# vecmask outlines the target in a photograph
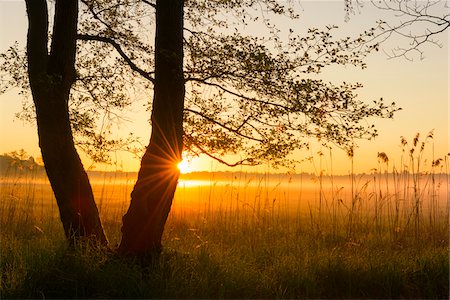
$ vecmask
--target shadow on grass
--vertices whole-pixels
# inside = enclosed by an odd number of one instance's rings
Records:
[[[347,251],[336,251],[331,254],[318,253],[313,255],[306,253],[307,257],[300,257],[301,253],[273,257],[265,263],[256,260],[261,258],[248,259],[241,253],[226,252],[222,255],[206,249],[184,254],[166,249],[157,260],[148,261],[144,264],[140,261],[116,256],[112,253],[101,249],[80,249],[70,250],[64,244],[52,249],[36,249],[22,256],[2,257],[2,298],[57,298],[61,299],[78,298],[436,298],[448,299],[448,257],[445,251],[428,252],[420,257],[408,256],[408,252],[393,255],[368,257],[364,260],[364,253],[355,257],[350,255]],[[17,269],[8,270],[16,275],[16,280],[14,284],[6,277],[8,265]]]

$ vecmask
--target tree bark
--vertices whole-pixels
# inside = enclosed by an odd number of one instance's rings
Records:
[[[88,237],[103,244],[107,243],[101,224],[89,180],[74,145],[70,122],[68,104],[71,87],[75,79],[75,68],[76,38],[78,11],[78,0],[56,0],[53,33],[50,54],[48,52],[48,10],[46,0],[26,0],[27,13],[29,22],[27,45],[29,80],[36,111],[39,143],[47,175],[51,184],[59,209],[61,219],[67,239],[72,243],[82,237]]]
[[[155,76],[154,95],[152,111],[152,131],[150,142],[142,159],[138,179],[131,195],[131,201],[129,209],[123,218],[122,239],[118,249],[118,253],[136,255],[150,255],[161,251],[161,240],[164,228],[171,206],[179,175],[177,164],[181,161],[183,128],[183,112],[185,91],[183,69],[183,0],[157,0],[156,5],[155,69]]]

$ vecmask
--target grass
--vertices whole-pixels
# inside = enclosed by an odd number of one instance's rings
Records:
[[[369,175],[349,175],[344,186],[338,177],[316,175],[314,183],[308,185],[306,175],[291,181],[288,175],[277,177],[264,175],[258,177],[239,173],[225,184],[214,178],[205,186],[187,186],[188,182],[181,182],[164,233],[164,250],[158,260],[142,262],[118,256],[111,250],[86,245],[68,249],[49,185],[31,172],[24,175],[15,174],[2,179],[0,211],[0,298],[9,298],[339,298],[382,298],[449,299],[448,162],[446,157],[437,167],[435,162],[425,171],[423,159],[409,151],[405,154],[409,165],[414,164],[414,173],[392,170],[388,176],[381,171],[389,169],[387,156],[380,155],[379,168]],[[106,233],[113,247],[120,241],[121,217],[126,209],[133,179],[120,177],[116,174],[93,184]],[[446,171],[441,175],[437,169]]]
[[[167,225],[165,249],[159,260],[143,264],[119,257],[105,249],[79,247],[75,249],[67,249],[62,233],[52,236],[36,234],[32,226],[20,225],[22,235],[3,235],[1,257],[2,281],[2,298],[419,298],[448,298],[448,261],[447,242],[437,240],[432,236],[425,235],[423,240],[406,239],[401,243],[393,243],[389,237],[362,231],[358,233],[359,240],[349,241],[344,231],[341,235],[320,234],[309,229],[288,228],[281,221],[278,225],[262,228],[251,225],[245,228],[222,228],[220,222],[208,225],[172,220]]]

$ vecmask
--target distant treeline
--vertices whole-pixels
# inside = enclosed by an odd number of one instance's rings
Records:
[[[15,175],[22,173],[22,174],[33,172],[40,173],[44,173],[45,171],[43,166],[38,164],[32,156],[28,156],[24,150],[16,151],[6,154],[0,155],[0,173],[2,176]]]
[[[267,177],[271,179],[286,180],[293,179],[301,177],[305,178],[319,178],[318,175],[310,173],[273,173],[269,174],[237,171],[238,172],[222,171],[211,172],[207,171],[202,171],[200,172],[194,172],[186,174],[181,174],[180,179],[187,180],[198,180],[227,181],[244,180],[257,177],[258,178]],[[24,150],[20,150],[5,154],[0,155],[0,177],[30,174],[31,173],[37,175],[45,175],[45,170],[43,165],[37,163],[34,157],[27,155]],[[114,179],[137,178],[137,172],[107,171],[109,172],[89,170],[87,172],[92,179]],[[369,173],[363,174],[353,174],[353,176],[369,176],[375,174]],[[336,178],[350,176],[350,174],[345,175],[332,175]],[[437,175],[448,175],[444,173],[434,173]],[[323,175],[324,178],[331,176],[329,175]]]

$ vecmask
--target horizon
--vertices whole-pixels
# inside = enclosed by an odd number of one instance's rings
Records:
[[[184,173],[180,171],[180,179],[185,180],[190,178],[197,179],[206,175],[217,175],[222,178],[226,176],[242,175],[257,176],[281,176],[294,177],[298,176],[325,177],[371,176],[375,175],[380,176],[404,174],[419,174],[423,176],[432,174],[438,176],[450,176],[450,160],[446,158],[450,156],[450,152],[442,161],[438,170],[433,169],[419,170],[419,172],[411,172],[406,164],[402,171],[392,166],[392,170],[372,168],[367,172],[340,174],[335,174],[327,172],[317,173],[304,171],[298,172],[292,170],[286,171],[273,170],[268,172],[266,171],[236,170],[218,170],[214,171],[210,170],[191,171]],[[16,173],[9,173],[11,169],[15,169],[24,173],[35,171],[45,172],[45,166],[31,155],[24,152],[24,158],[13,157],[10,153],[0,154],[0,176],[9,177],[15,177]],[[87,174],[95,177],[95,174],[125,175],[137,176],[139,171],[109,170],[86,169]],[[16,163],[5,166],[2,160],[3,158],[10,159],[18,159],[20,163]],[[31,164],[40,169],[31,168],[25,169],[22,164],[27,164]]]

